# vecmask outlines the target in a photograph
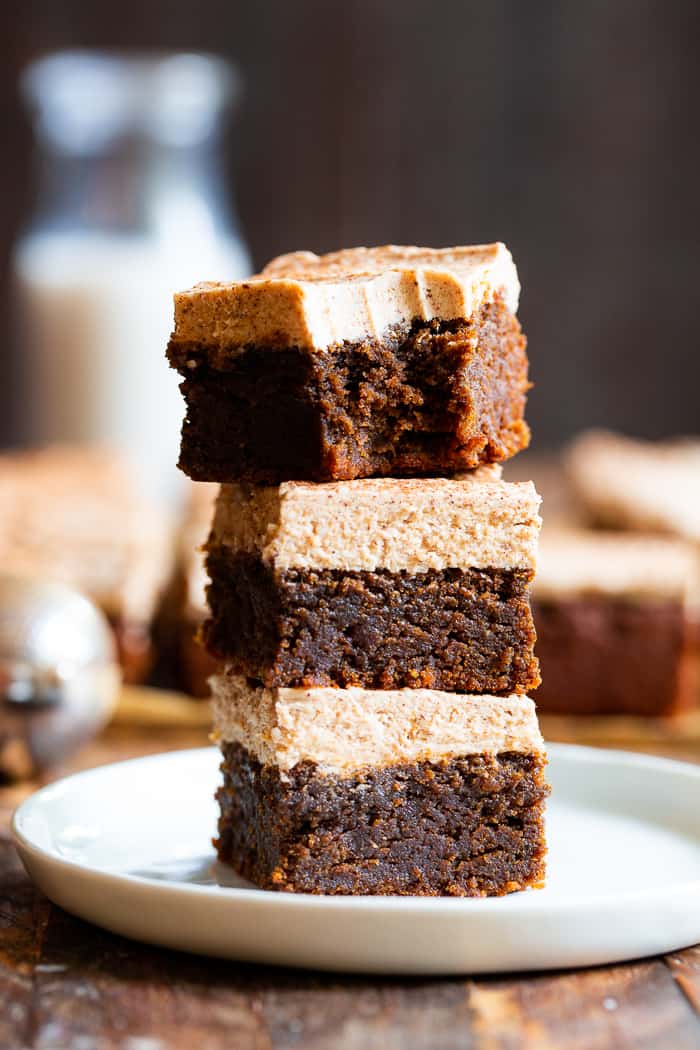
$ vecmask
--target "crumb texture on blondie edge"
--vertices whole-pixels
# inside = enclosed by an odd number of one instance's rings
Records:
[[[181,389],[187,406],[182,435],[180,468],[193,479],[224,482],[243,479],[258,483],[275,483],[289,478],[318,481],[372,476],[415,476],[448,474],[509,458],[529,444],[529,431],[524,416],[529,379],[526,340],[515,317],[498,294],[469,320],[418,322],[385,331],[382,337],[343,342],[322,353],[297,345],[279,348],[265,344],[228,346],[223,350],[204,342],[171,340],[168,350],[169,363],[183,375]]]
[[[217,848],[219,858],[258,886],[278,891],[335,894],[454,896],[492,896],[543,885],[545,870],[544,805],[548,790],[544,776],[545,760],[542,753],[477,754],[449,759],[363,769],[346,776],[323,773],[310,761],[295,766],[283,780],[275,767],[261,765],[241,744],[223,744],[223,784],[217,795],[220,808]]]
[[[534,648],[536,638],[529,598],[532,570],[478,569],[450,569],[409,572],[293,569],[277,571],[255,554],[234,553],[223,547],[212,549],[208,556],[210,614],[202,631],[209,652],[269,686],[357,686],[384,689],[422,687],[449,691],[509,694],[530,692],[540,684],[539,670]]]

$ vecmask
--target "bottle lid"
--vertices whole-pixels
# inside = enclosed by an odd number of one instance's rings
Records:
[[[205,141],[212,133],[223,108],[236,100],[240,91],[240,81],[236,68],[224,59],[204,53],[149,53],[72,50],[51,53],[30,64],[21,77],[21,89],[24,97],[36,114],[38,134],[59,149],[80,153],[98,153],[119,138],[127,136],[145,137],[169,146],[190,147]]]

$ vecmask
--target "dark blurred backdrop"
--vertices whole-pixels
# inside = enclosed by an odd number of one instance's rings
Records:
[[[400,242],[437,245],[505,239],[514,252],[524,286],[521,313],[529,337],[535,388],[529,413],[539,448],[556,445],[582,426],[602,423],[650,437],[700,430],[697,319],[700,279],[698,185],[700,138],[698,134],[700,5],[694,0],[560,0],[550,3],[519,0],[344,0],[268,0],[264,3],[229,0],[98,3],[88,0],[3,4],[5,23],[0,39],[3,154],[0,217],[3,305],[7,306],[7,256],[29,201],[30,132],[15,89],[18,72],[28,60],[51,48],[83,46],[207,49],[233,57],[244,74],[247,91],[231,136],[230,170],[245,233],[258,265],[283,250]],[[4,346],[12,347],[8,308],[4,308]],[[5,403],[14,392],[2,384]]]

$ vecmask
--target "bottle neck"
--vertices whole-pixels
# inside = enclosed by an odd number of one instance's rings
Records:
[[[35,206],[30,229],[57,232],[84,232],[146,235],[165,240],[179,237],[187,228],[197,229],[197,236],[226,234],[235,230],[236,224],[224,185],[218,136],[192,147],[175,146],[135,137],[122,140],[98,153],[86,154],[64,151],[49,142],[40,146],[36,160]]]

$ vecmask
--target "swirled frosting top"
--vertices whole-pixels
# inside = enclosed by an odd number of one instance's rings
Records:
[[[304,250],[274,258],[261,273],[236,283],[203,283],[175,295],[175,326],[172,338],[174,343],[198,343],[222,350],[247,345],[324,349],[347,342],[381,338],[392,326],[408,326],[414,321],[467,319],[499,295],[513,313],[517,310],[520,288],[514,261],[504,243],[436,249],[390,245],[381,247],[348,249],[320,256]]]

